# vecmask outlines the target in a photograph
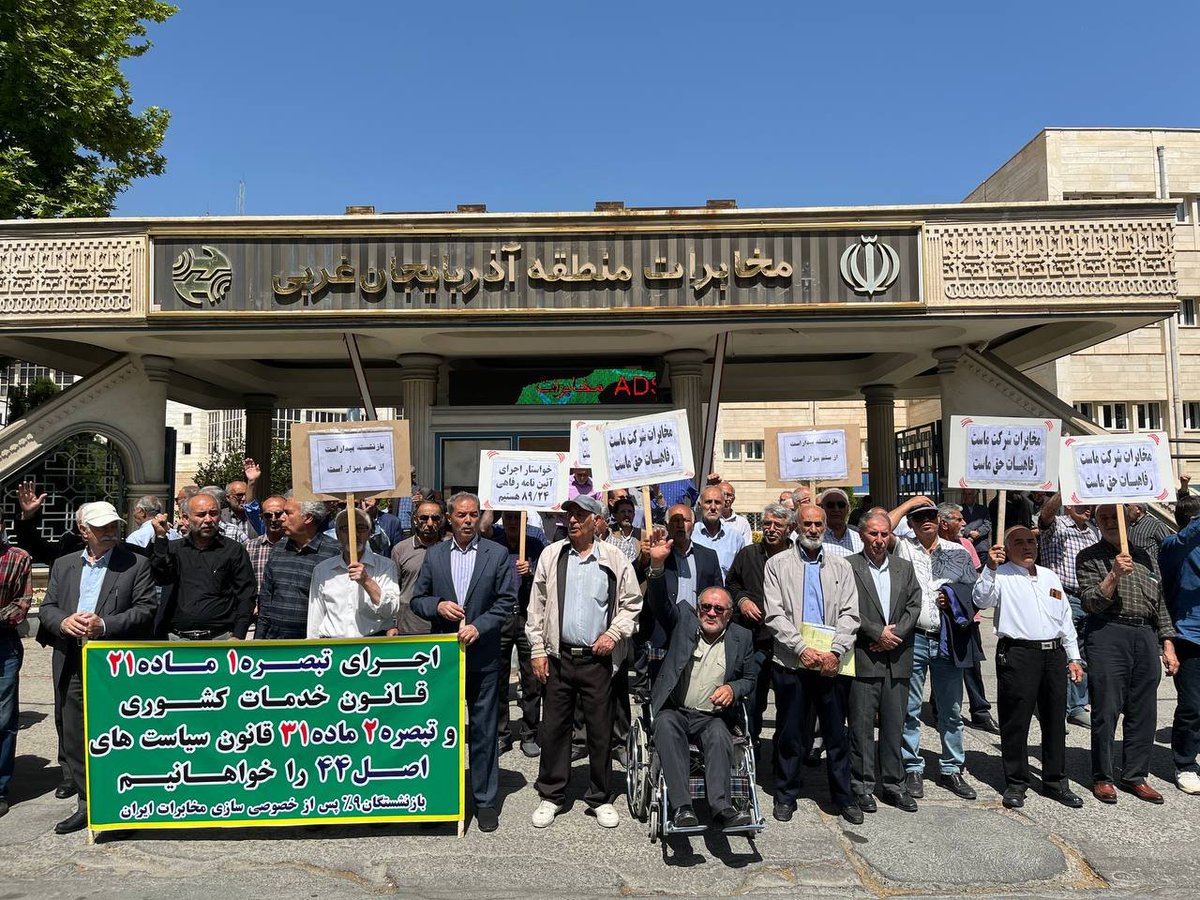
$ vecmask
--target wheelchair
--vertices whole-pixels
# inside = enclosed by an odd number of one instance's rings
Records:
[[[649,699],[640,701],[640,711],[631,722],[626,745],[628,764],[626,770],[627,800],[631,817],[647,823],[651,844],[672,835],[702,834],[710,828],[707,824],[678,828],[672,824],[665,780],[662,774],[658,755],[653,745],[654,719]],[[756,762],[750,739],[749,713],[746,701],[740,703],[740,725],[734,729],[731,787],[730,799],[736,809],[750,811],[751,824],[724,830],[728,834],[745,834],[751,838],[765,828],[756,788]],[[704,766],[703,754],[697,744],[689,743],[690,768],[689,777],[690,800],[705,799]]]

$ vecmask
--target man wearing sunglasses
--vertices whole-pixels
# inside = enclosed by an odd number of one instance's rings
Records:
[[[863,550],[863,541],[856,531],[848,527],[849,507],[849,497],[842,489],[834,488],[822,492],[819,496],[818,503],[826,514],[827,526],[823,539],[824,549],[837,556],[848,557]]]
[[[442,542],[445,536],[445,519],[443,509],[439,503],[431,501],[419,501],[413,509],[411,526],[412,536],[402,539],[392,550],[391,555],[400,575],[400,595],[399,610],[394,628],[387,633],[391,636],[402,634],[428,634],[431,629],[431,623],[413,612],[411,606],[414,588],[428,549]]]
[[[660,612],[672,626],[668,654],[652,690],[651,703],[654,716],[654,741],[659,753],[673,824],[680,828],[694,828],[700,824],[690,801],[688,741],[696,741],[703,752],[706,796],[716,826],[725,830],[751,824],[749,811],[736,809],[731,803],[732,727],[737,724],[737,706],[753,692],[763,658],[748,630],[731,622],[734,602],[726,589],[712,586],[701,593],[696,610],[682,601]]]

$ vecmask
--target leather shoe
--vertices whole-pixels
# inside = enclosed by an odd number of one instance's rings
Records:
[[[1078,796],[1066,788],[1061,788],[1044,786],[1043,791],[1043,795],[1047,798],[1056,801],[1069,808],[1077,809],[1083,807],[1083,800]]]
[[[478,807],[475,812],[476,823],[479,831],[484,832],[494,832],[498,827],[498,813],[494,807]]]
[[[1022,787],[1009,787],[1004,790],[1002,797],[1002,803],[1005,808],[1012,809],[1022,808],[1025,803],[1026,788]]]
[[[540,745],[534,740],[525,740],[520,743],[521,752],[528,758],[536,758],[540,756],[541,750]]]
[[[1091,728],[1091,721],[1090,714],[1085,710],[1067,717],[1067,723],[1082,728]]]
[[[863,811],[856,805],[849,805],[841,808],[841,816],[849,823],[853,825],[861,825],[864,821]]]
[[[1122,781],[1121,784],[1122,789],[1145,801],[1156,804],[1162,804],[1164,800],[1163,796],[1156,790],[1144,782],[1138,783],[1131,783]]]
[[[877,804],[875,798],[869,794],[854,794],[855,803],[864,813],[875,813],[877,810]]]
[[[748,810],[738,810],[731,806],[714,813],[713,821],[715,825],[722,830],[743,827],[751,824],[751,817]]]
[[[588,750],[586,744],[572,744],[571,758],[572,762],[581,760],[588,756]]]
[[[906,785],[907,793],[913,798],[918,799],[922,799],[924,795],[923,788],[923,774],[918,772],[909,772],[906,777]]]
[[[809,767],[814,767],[820,765],[823,749],[822,747],[813,747],[806,755],[804,759],[804,764]]]
[[[973,717],[970,721],[971,727],[980,730],[994,734],[1000,734],[998,726],[990,713],[985,713],[977,717]]]
[[[773,817],[780,822],[787,822],[791,820],[797,808],[795,802],[789,803],[776,800],[773,805]]]
[[[676,808],[672,820],[673,826],[677,828],[688,828],[697,827],[699,823],[693,808],[689,803]]]
[[[78,809],[74,814],[56,824],[54,830],[56,834],[67,834],[82,830],[87,827],[87,818],[86,809]]]
[[[1112,783],[1106,782],[1098,782],[1093,785],[1092,792],[1095,798],[1100,801],[1107,804],[1117,804],[1117,796],[1115,787]]]
[[[895,791],[888,790],[881,793],[881,799],[886,803],[902,811],[909,812],[916,812],[919,806],[907,790]]]
[[[56,799],[65,799],[77,795],[77,788],[75,784],[72,780],[64,780],[55,790],[54,795]]]
[[[966,783],[960,773],[945,773],[938,776],[938,784],[961,798],[967,800],[975,800],[977,796],[976,791]]]

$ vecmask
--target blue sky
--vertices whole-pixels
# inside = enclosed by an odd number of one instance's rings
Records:
[[[590,210],[598,199],[624,200],[629,205],[694,205],[731,196],[743,207],[956,202],[1047,125],[1200,126],[1200,3],[966,3],[652,2],[386,2],[382,0],[179,0],[180,11],[164,25],[150,27],[154,49],[126,65],[137,106],[158,105],[171,110],[166,175],[138,182],[119,199],[117,215],[233,215],[240,180],[245,179],[247,214],[339,214],[347,204],[373,204],[380,211],[450,210],[460,202],[484,202],[491,211]]]

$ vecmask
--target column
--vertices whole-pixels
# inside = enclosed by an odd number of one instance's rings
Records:
[[[171,510],[172,498],[167,495],[172,473],[166,473],[166,407],[168,380],[174,362],[171,358],[154,355],[145,355],[140,358],[140,365],[145,378],[144,384],[139,387],[137,401],[129,410],[131,421],[120,424],[138,444],[138,450],[143,463],[144,481],[126,483],[122,510],[126,516],[127,522],[131,527],[133,507],[142,496],[149,495],[157,496],[166,510]]]
[[[964,379],[959,372],[959,362],[964,352],[964,347],[953,345],[933,349],[933,356],[937,362],[936,372],[938,377],[941,418],[943,460],[949,461],[949,441],[951,416],[964,414],[963,406],[975,407],[968,399],[964,405],[964,400],[974,395],[977,387],[973,379]],[[971,408],[967,415],[989,415],[993,413],[989,408]],[[992,393],[991,386],[988,386],[987,393]]]
[[[444,358],[431,354],[402,354],[396,359],[401,368],[400,384],[404,418],[409,422],[411,462],[416,470],[417,483],[422,486],[433,485],[435,472],[434,443],[431,422],[431,411],[436,401],[439,370]]]
[[[695,349],[668,351],[664,356],[668,369],[674,407],[686,411],[693,456],[696,466],[702,465],[703,432],[704,426],[703,405],[705,400],[703,385],[708,352]],[[699,472],[699,482],[702,486],[707,473]]]
[[[255,485],[253,497],[261,502],[274,493],[282,493],[290,488],[290,485],[273,485],[272,477],[273,414],[275,410],[276,396],[268,394],[245,394],[242,399],[245,409],[245,455],[255,460],[261,468],[260,481]]]
[[[897,504],[898,492],[896,460],[894,403],[896,396],[895,385],[877,384],[863,387],[862,392],[866,401],[867,445],[870,491],[874,504],[891,509]]]

